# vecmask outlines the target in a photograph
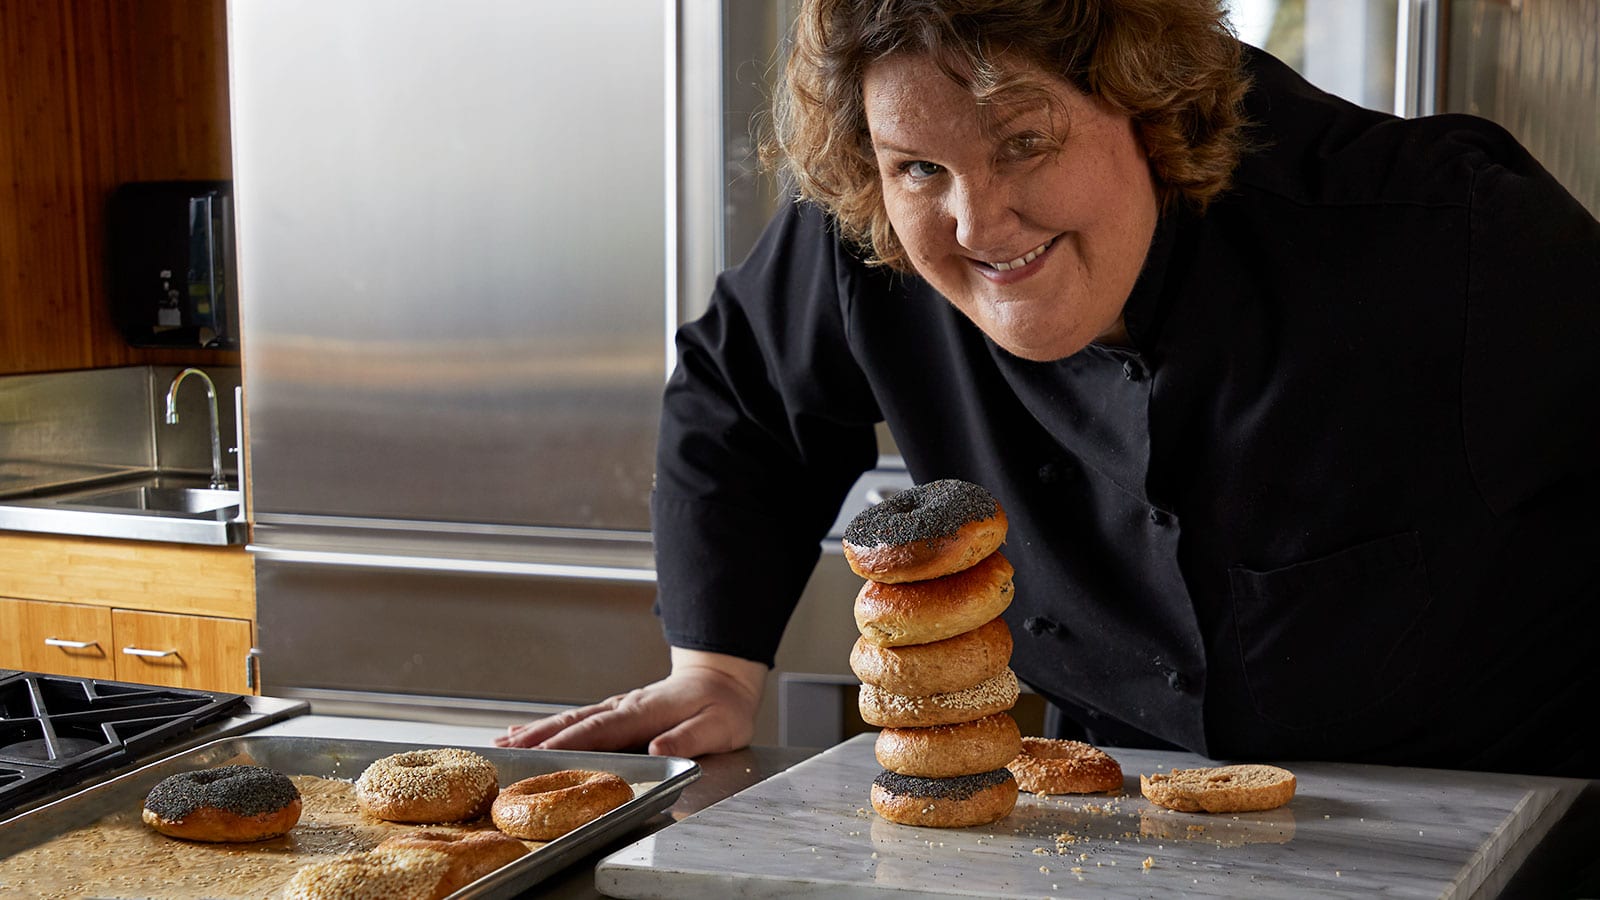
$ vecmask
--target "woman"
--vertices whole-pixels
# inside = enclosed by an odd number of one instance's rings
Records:
[[[1215,0],[808,0],[801,13],[776,117],[776,149],[799,191],[745,263],[722,278],[708,314],[679,333],[680,363],[667,389],[653,505],[663,625],[673,649],[673,674],[653,686],[511,730],[504,745],[613,748],[649,743],[650,752],[692,756],[747,744],[764,674],[845,490],[875,460],[874,424],[885,420],[917,481],[953,476],[983,484],[1006,506],[1018,594],[1005,616],[1017,639],[1011,667],[1061,713],[1058,733],[1110,746],[1173,746],[1216,758],[1338,760],[1600,776],[1600,753],[1569,726],[1600,682],[1580,660],[1598,623],[1595,451],[1600,448],[1593,342],[1600,338],[1600,226],[1498,127],[1464,116],[1405,121],[1340,102],[1229,35]]]

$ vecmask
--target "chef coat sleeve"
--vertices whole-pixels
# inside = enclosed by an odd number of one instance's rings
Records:
[[[1463,378],[1463,423],[1468,459],[1487,505],[1497,516],[1548,490],[1591,489],[1600,455],[1600,274],[1600,223],[1503,130],[1486,124],[1470,133],[1465,155],[1473,165],[1469,217],[1470,240]]]
[[[677,333],[677,364],[665,390],[651,509],[658,579],[657,612],[672,646],[726,653],[772,665],[785,625],[819,557],[821,543],[853,481],[877,460],[874,424],[881,417],[866,379],[851,355],[846,339],[845,315],[854,283],[848,269],[860,266],[836,240],[825,214],[810,204],[794,204],[780,211],[744,264],[720,277],[707,313]]]

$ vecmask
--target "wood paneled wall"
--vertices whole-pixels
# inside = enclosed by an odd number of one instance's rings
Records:
[[[0,374],[143,364],[238,364],[238,352],[131,348],[112,324],[106,280],[105,204],[114,186],[127,181],[228,178],[231,174],[228,108],[225,0],[0,0]]]

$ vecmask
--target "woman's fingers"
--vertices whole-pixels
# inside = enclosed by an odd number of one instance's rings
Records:
[[[503,747],[536,747],[550,738],[593,716],[614,708],[620,697],[614,696],[596,704],[571,709],[527,723],[511,726],[506,735],[496,738],[495,745]]]
[[[737,749],[748,744],[749,735],[739,739],[734,736],[741,722],[735,720],[736,713],[722,706],[713,704],[657,736],[649,745],[648,752],[654,755],[692,757]]]
[[[673,671],[664,679],[589,706],[580,707],[509,728],[506,734],[495,739],[496,746],[559,749],[618,750],[647,746],[656,755],[693,756],[745,747],[751,739],[766,670],[762,664],[711,653],[673,648]]]
[[[606,751],[623,750],[642,746],[657,730],[649,720],[640,718],[637,714],[618,710],[608,710],[581,720],[542,741],[538,746],[547,749],[580,749]]]
[[[671,683],[669,679],[610,698],[598,704],[573,709],[513,728],[495,742],[500,746],[535,747],[553,749],[618,750],[643,746],[659,733],[674,726],[693,713],[701,702],[679,686]]]

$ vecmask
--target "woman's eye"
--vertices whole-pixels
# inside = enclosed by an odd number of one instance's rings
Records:
[[[942,171],[942,166],[925,161],[915,160],[903,163],[899,167],[900,171],[915,180],[925,179],[933,176]]]
[[[1004,141],[1002,154],[1004,158],[1015,160],[1021,160],[1030,159],[1044,154],[1055,148],[1054,142],[1044,135],[1033,133],[1023,133],[1011,137]]]

